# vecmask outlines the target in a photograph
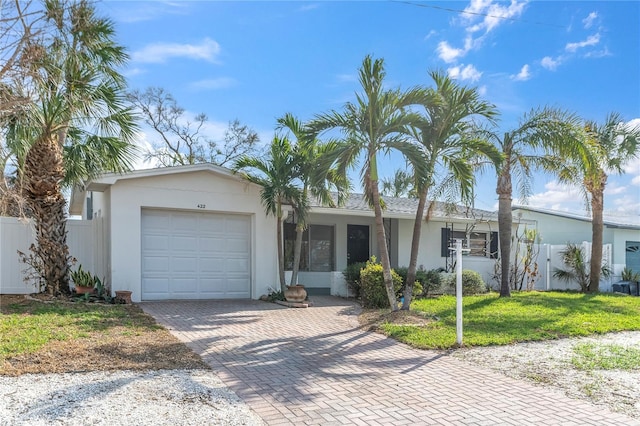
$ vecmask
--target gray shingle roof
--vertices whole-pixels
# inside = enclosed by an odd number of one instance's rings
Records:
[[[467,219],[476,220],[480,219],[484,220],[497,221],[497,213],[479,209],[456,205],[451,205],[441,202],[436,201],[431,216],[434,219]],[[391,197],[384,196],[385,209],[384,212],[386,217],[401,217],[414,218],[418,203],[418,199]],[[312,210],[317,212],[330,210],[355,212],[360,212],[368,216],[372,214],[372,210],[368,205],[363,194],[352,193],[348,195],[347,199],[344,205],[333,208],[319,205],[321,204],[315,200],[312,204]],[[333,199],[336,200],[335,194]]]

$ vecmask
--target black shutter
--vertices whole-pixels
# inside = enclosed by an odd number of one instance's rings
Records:
[[[491,232],[490,243],[490,258],[493,259],[497,259],[498,257],[498,250],[499,252],[498,245],[498,232]]]
[[[449,249],[451,232],[449,228],[441,228],[441,257],[449,257],[450,253]]]

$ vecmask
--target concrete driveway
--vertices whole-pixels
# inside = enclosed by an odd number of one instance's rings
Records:
[[[439,352],[416,350],[378,334],[359,329],[357,319],[358,307],[342,299],[331,297],[314,297],[315,306],[307,309],[293,309],[259,301],[187,301],[145,302],[140,305],[210,364],[226,385],[236,392],[267,424],[376,425],[380,424],[491,425],[501,424],[514,425],[627,425],[640,424],[637,420],[582,401],[569,399],[558,391],[515,380],[482,368],[472,366]]]

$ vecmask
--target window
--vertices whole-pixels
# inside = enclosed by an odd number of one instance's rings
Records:
[[[309,225],[302,235],[302,245],[299,271],[334,271],[334,227],[327,225]],[[284,230],[285,270],[293,270],[293,263],[296,233],[296,224],[284,223]]]
[[[441,257],[447,257],[451,256],[449,248],[457,238],[463,240],[463,248],[471,250],[466,255],[472,256],[498,258],[498,232],[474,232],[458,231],[447,228],[442,228],[442,240]]]

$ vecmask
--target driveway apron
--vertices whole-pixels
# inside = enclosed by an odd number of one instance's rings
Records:
[[[375,425],[387,424],[462,425],[640,425],[639,421],[584,401],[570,399],[559,391],[512,379],[487,369],[471,365],[440,352],[417,350],[379,334],[359,329],[357,320],[358,306],[336,297],[314,297],[315,306],[305,309],[295,309],[260,301],[182,301],[144,302],[140,306],[196,352],[219,374],[220,378],[268,424]]]

